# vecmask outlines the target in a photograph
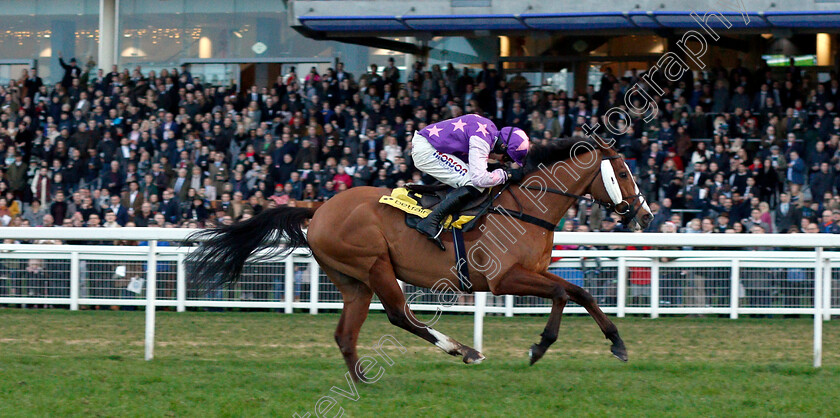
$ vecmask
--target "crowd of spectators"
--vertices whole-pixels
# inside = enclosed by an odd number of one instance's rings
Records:
[[[340,63],[324,72],[297,73],[294,68],[270,85],[237,90],[236,86],[210,86],[191,74],[188,68],[143,72],[141,68],[104,70],[61,59],[64,75],[59,83],[47,85],[32,68],[0,89],[0,220],[4,226],[60,226],[93,227],[144,226],[178,227],[230,223],[252,216],[267,207],[323,201],[349,188],[365,185],[388,187],[431,180],[415,170],[410,157],[410,136],[428,123],[468,113],[486,114],[499,126],[520,126],[537,142],[583,135],[583,124],[604,126],[604,113],[614,106],[624,107],[624,93],[638,82],[657,103],[657,111],[619,122],[626,132],[615,137],[617,146],[633,168],[642,191],[657,216],[648,231],[761,233],[840,232],[840,118],[837,114],[840,86],[836,73],[821,83],[800,67],[747,69],[740,63],[728,69],[718,63],[699,73],[688,71],[675,83],[653,74],[662,94],[656,94],[636,70],[617,76],[607,67],[598,85],[576,93],[532,88],[520,74],[511,76],[483,64],[481,69],[428,66],[419,61],[403,75],[391,59],[383,70],[374,65],[364,74],[349,74]],[[599,208],[582,203],[572,208],[559,228],[570,230],[615,230],[623,228]]]
[[[579,92],[550,91],[530,85],[522,75],[503,73],[483,63],[480,69],[431,66],[419,62],[402,74],[391,59],[383,70],[374,65],[364,74],[349,74],[340,63],[321,74],[314,68],[301,75],[293,68],[265,87],[212,86],[191,74],[188,68],[143,72],[141,68],[104,70],[61,59],[64,74],[60,82],[48,86],[33,68],[0,89],[0,218],[3,226],[54,227],[202,227],[244,220],[266,208],[282,205],[314,205],[355,186],[392,187],[433,180],[414,170],[410,155],[412,133],[433,122],[469,113],[485,114],[499,126],[515,126],[526,130],[534,142],[584,135],[584,125],[605,127],[604,116],[610,108],[624,107],[625,92],[639,84],[656,103],[655,111],[613,122],[625,133],[615,136],[599,128],[601,137],[612,137],[634,171],[641,190],[656,216],[647,231],[702,233],[840,233],[840,84],[835,71],[824,81],[802,67],[723,67],[719,62],[702,72],[686,72],[675,83],[653,73],[656,90],[636,70],[617,76],[607,67],[599,83]],[[26,265],[0,267],[11,292],[67,291],[65,284],[48,285],[43,272],[56,269],[40,260],[29,260]],[[583,201],[569,210],[557,230],[625,231],[615,215]],[[691,276],[696,295],[669,293],[662,303],[706,305],[722,295],[727,285]],[[87,277],[83,290],[93,295],[123,289],[132,271],[114,280],[110,268]],[[599,260],[582,259],[580,272],[565,272],[571,281],[602,280]],[[646,294],[650,273],[631,271],[632,297]],[[771,285],[763,282],[746,294],[760,304]],[[799,276],[793,277],[789,293],[797,297]],[[276,299],[283,298],[276,283],[270,286]],[[598,297],[605,304],[613,297],[606,293]],[[302,273],[296,272],[295,283],[302,283]],[[610,287],[598,281],[594,287]]]

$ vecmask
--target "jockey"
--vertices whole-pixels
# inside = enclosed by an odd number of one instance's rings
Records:
[[[506,127],[498,130],[492,121],[479,115],[469,114],[430,125],[414,134],[412,141],[412,156],[415,167],[454,188],[434,210],[417,224],[416,229],[437,243],[441,249],[446,250],[439,238],[442,228],[440,222],[448,215],[455,213],[468,202],[482,193],[484,189],[505,183],[511,178],[511,172],[501,168],[488,172],[488,158],[491,153],[510,158],[522,167],[530,145],[528,135],[519,128]]]

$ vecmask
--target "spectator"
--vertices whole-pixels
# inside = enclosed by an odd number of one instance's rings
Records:
[[[39,200],[33,200],[31,204],[26,207],[23,214],[23,219],[28,220],[31,226],[42,226],[43,224],[44,216],[48,213],[41,205]]]
[[[800,185],[800,186],[805,184],[806,168],[805,164],[799,157],[799,153],[796,151],[791,151],[789,155],[790,159],[788,163],[787,180],[794,184]]]
[[[55,196],[54,200],[50,206],[50,211],[49,211],[53,221],[60,223],[65,219],[68,212],[68,205],[65,199],[64,192],[58,191]]]
[[[423,180],[409,159],[411,134],[434,120],[482,111],[499,123],[518,126],[547,141],[582,133],[582,123],[605,125],[603,119],[611,99],[620,95],[626,84],[606,68],[599,85],[581,91],[537,91],[521,97],[523,79],[507,79],[486,63],[477,77],[468,69],[429,67],[419,62],[403,76],[390,59],[382,72],[376,65],[357,79],[340,64],[323,74],[312,68],[301,81],[294,69],[271,85],[245,86],[240,94],[231,94],[227,87],[202,84],[188,72],[155,74],[136,67],[128,77],[115,68],[99,71],[88,80],[75,60],[65,63],[62,56],[61,86],[45,86],[35,70],[25,72],[22,91],[6,91],[12,101],[23,105],[35,97],[41,105],[28,108],[26,117],[6,110],[2,115],[25,138],[38,138],[23,145],[3,143],[3,181],[0,188],[7,201],[9,223],[26,221],[31,225],[73,223],[99,225],[111,210],[118,225],[209,223],[251,216],[268,203],[286,205],[301,199],[318,202],[357,186],[393,187]],[[632,120],[627,133],[615,138],[656,217],[648,230],[657,230],[666,222],[688,225],[688,229],[706,231],[749,231],[757,223],[767,232],[786,232],[807,219],[830,231],[823,211],[839,209],[840,125],[832,100],[803,101],[811,91],[834,91],[807,78],[787,80],[770,74],[764,84],[749,84],[749,70],[738,64],[731,80],[722,67],[684,85],[660,80],[665,92],[657,119],[648,122]],[[582,202],[575,218],[591,229],[622,229],[604,221],[604,210]]]
[[[830,210],[823,211],[819,226],[820,233],[840,234],[840,225],[835,218],[835,213]],[[840,214],[840,212],[836,213]]]
[[[109,210],[105,212],[105,221],[102,226],[106,228],[118,228],[122,226],[117,222],[117,215],[111,210]]]
[[[10,224],[14,218],[13,217],[7,201],[5,197],[0,197],[0,219],[4,227]]]
[[[834,187],[835,179],[835,175],[832,171],[828,162],[823,162],[818,164],[818,170],[811,174],[809,183],[813,201],[818,203],[822,203],[826,192],[830,192]]]
[[[69,89],[70,87],[74,85],[73,80],[78,80],[81,75],[81,68],[77,66],[77,62],[75,58],[71,58],[69,64],[65,63],[63,59],[63,54],[59,51],[59,62],[61,66],[65,72],[61,82],[61,84],[65,89]],[[78,84],[78,81],[75,82]]]
[[[120,196],[116,195],[112,195],[110,198],[110,205],[108,209],[114,216],[114,221],[121,226],[125,226],[129,219],[128,210],[126,207],[121,204]]]
[[[23,156],[20,154],[14,154],[14,158],[13,163],[7,166],[5,178],[8,182],[9,189],[14,192],[16,197],[21,197],[27,184],[27,176],[28,164],[23,161]],[[9,152],[15,151],[12,148]]]
[[[166,189],[163,193],[163,199],[160,206],[159,212],[163,215],[165,222],[175,223],[179,220],[180,216],[180,210],[178,202],[175,198],[172,189]]]

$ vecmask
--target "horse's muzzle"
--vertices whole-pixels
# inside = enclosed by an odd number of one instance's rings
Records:
[[[637,217],[637,222],[642,229],[644,229],[648,227],[653,220],[654,216],[649,213],[647,213]]]

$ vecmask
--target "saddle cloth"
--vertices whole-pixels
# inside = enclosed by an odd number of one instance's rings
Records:
[[[406,222],[408,226],[413,228],[419,220],[428,216],[432,211],[452,189],[446,186],[431,186],[407,185],[406,187],[393,189],[392,193],[381,197],[379,203],[385,204],[406,212]],[[490,192],[485,192],[479,197],[465,205],[457,216],[448,215],[443,222],[444,229],[460,229],[465,232],[470,230],[479,218],[484,215],[492,202],[489,198]]]

